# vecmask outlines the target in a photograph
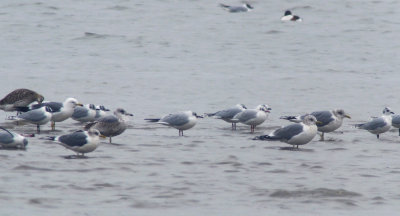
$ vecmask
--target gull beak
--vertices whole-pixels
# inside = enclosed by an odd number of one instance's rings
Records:
[[[107,138],[107,137],[101,134],[100,133],[99,137],[104,139]]]
[[[79,103],[75,104],[78,106],[83,106],[83,104]]]
[[[316,124],[322,124],[322,122],[320,121],[316,121]]]
[[[134,115],[130,113],[126,113],[125,115],[130,116],[134,116]]]
[[[345,117],[351,119],[351,117],[350,116],[346,114]]]
[[[390,112],[392,114],[396,114],[394,112]]]

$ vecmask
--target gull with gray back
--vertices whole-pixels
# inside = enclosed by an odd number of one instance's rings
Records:
[[[230,108],[226,109],[213,113],[207,113],[206,116],[213,117],[217,119],[221,119],[227,122],[232,123],[232,130],[236,130],[236,123],[240,120],[234,120],[233,117],[237,114],[247,109],[245,105],[241,104],[236,104],[235,106]]]
[[[303,145],[308,143],[316,136],[317,132],[317,128],[316,123],[318,123],[317,119],[312,115],[306,115],[302,120],[302,122],[289,125],[281,128],[274,131],[268,135],[259,136],[254,138],[254,140],[262,140],[279,141],[284,142],[293,146],[293,148],[296,146]]]
[[[99,130],[101,134],[107,137],[109,137],[109,142],[111,143],[112,141],[112,137],[117,136],[121,134],[126,130],[127,126],[127,121],[130,119],[128,118],[134,115],[130,113],[121,108],[118,108],[114,111],[114,115],[109,115],[99,118],[95,121],[86,125],[84,130],[95,129]]]
[[[318,131],[321,132],[321,137],[320,141],[324,141],[324,133],[327,133],[332,132],[341,127],[344,118],[352,118],[342,109],[333,109],[335,110],[327,111],[316,111],[309,114],[315,116],[317,120],[320,123],[317,123]],[[282,116],[281,119],[283,119],[298,123],[302,121],[307,114],[306,115],[296,116]]]
[[[378,118],[374,118],[370,121],[366,123],[358,124],[355,125],[357,129],[358,128],[363,129],[368,131],[373,134],[377,134],[376,135],[379,140],[379,135],[386,132],[391,129],[392,123],[392,114],[394,114],[394,112],[392,112],[390,108],[386,107],[385,107],[383,111],[383,115],[382,116]]]

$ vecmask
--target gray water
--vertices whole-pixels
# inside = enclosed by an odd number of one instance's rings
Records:
[[[56,132],[50,131],[50,125],[43,126],[43,133],[30,139],[27,151],[1,151],[0,215],[263,215],[396,215],[399,209],[400,139],[396,130],[382,134],[380,141],[372,134],[354,128],[354,124],[366,121],[372,116],[380,116],[385,105],[400,113],[399,91],[400,1],[315,1],[251,1],[255,8],[251,13],[231,14],[218,7],[218,3],[241,4],[236,1],[130,1],[126,0],[110,1],[17,1],[5,0],[0,3],[1,50],[0,55],[0,91],[2,96],[17,88],[29,88],[43,94],[47,100],[60,101],[73,96],[83,103],[102,104],[111,109],[122,107],[135,114],[127,131],[113,140],[116,144],[110,145],[106,141],[86,159],[66,159],[72,152],[59,145],[39,139],[46,136],[65,134],[83,127],[72,120],[56,124]],[[336,132],[327,134],[325,143],[315,140],[296,151],[285,151],[286,143],[252,141],[252,137],[267,133],[288,123],[278,118],[283,115],[302,114],[317,110],[327,110],[341,107],[353,117]],[[238,103],[253,107],[259,104],[269,104],[273,110],[268,119],[251,134],[249,126],[239,125],[237,131],[231,131],[228,123],[206,117],[180,138],[176,129],[146,123],[143,119],[189,109],[200,114],[224,109]],[[9,113],[0,112],[1,123],[20,133],[35,133],[34,125],[14,126],[4,120]],[[303,23],[283,23],[279,20],[286,8],[303,17]]]

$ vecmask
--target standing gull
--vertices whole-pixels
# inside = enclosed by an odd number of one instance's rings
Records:
[[[40,125],[43,125],[49,122],[52,116],[52,111],[50,107],[46,106],[45,106],[38,109],[31,110],[27,112],[21,114],[15,117],[19,121],[32,123],[37,125],[37,132],[40,133]]]
[[[36,109],[40,107],[47,106],[51,108],[52,109],[51,126],[52,130],[55,130],[55,122],[61,122],[71,117],[73,113],[76,106],[81,106],[83,105],[79,103],[77,99],[73,98],[67,98],[63,103],[59,102],[44,102],[40,104],[36,104],[32,106],[32,109]]]
[[[12,132],[2,127],[0,127],[0,129],[3,131],[0,131],[0,147],[3,148],[8,148],[6,149],[12,148],[21,149],[25,149],[28,143],[27,139],[23,136],[19,134]]]
[[[391,128],[392,124],[392,117],[391,115],[395,113],[393,112],[392,112],[390,108],[386,107],[385,107],[383,111],[383,115],[382,116],[378,118],[374,118],[370,121],[366,123],[360,124],[358,124],[354,125],[358,128],[366,130],[373,134],[376,134],[378,139],[379,139],[379,134],[386,132]]]
[[[209,113],[205,115],[210,116],[211,116],[218,119],[221,119],[227,122],[232,123],[232,130],[236,130],[236,122],[237,124],[238,120],[233,120],[233,117],[237,114],[247,109],[245,105],[241,104],[236,104],[235,106],[230,108],[213,113]]]
[[[232,13],[241,12],[247,12],[252,10],[253,9],[254,9],[250,4],[246,3],[241,6],[231,6],[223,4],[220,4],[221,7]]]
[[[251,133],[254,133],[255,127],[258,125],[262,124],[267,118],[267,113],[270,113],[271,109],[268,105],[259,105],[254,109],[247,109],[237,114],[233,117],[233,120],[251,126]]]
[[[48,137],[47,139],[50,140],[59,142],[61,145],[77,153],[78,157],[80,153],[82,157],[83,157],[85,153],[88,153],[93,151],[98,147],[99,143],[99,137],[103,137],[98,130],[94,129],[90,129],[89,131],[78,131],[68,134],[65,135]]]
[[[87,104],[83,106],[76,106],[72,115],[71,118],[82,123],[85,122],[90,122],[95,120],[96,112],[96,106],[93,104]]]
[[[333,109],[335,110],[327,111],[316,111],[311,113],[310,115],[312,115],[316,117],[316,118],[319,123],[317,123],[319,133],[320,132],[321,132],[321,136],[320,141],[324,141],[324,133],[328,133],[334,131],[340,127],[341,127],[344,118],[352,118],[342,109]],[[293,122],[297,122],[298,123],[302,121],[307,114],[306,115],[298,116],[282,116],[281,119],[285,119]]]
[[[308,143],[316,136],[317,132],[317,128],[316,123],[318,123],[317,119],[312,115],[306,115],[302,120],[302,122],[289,125],[281,128],[274,131],[268,135],[259,136],[254,138],[254,140],[270,140],[275,141],[273,140],[284,142],[293,146],[293,148],[296,146],[303,145]]]
[[[112,140],[112,137],[117,136],[121,134],[126,130],[127,126],[126,122],[127,122],[129,117],[134,115],[127,112],[123,109],[119,108],[114,111],[114,115],[109,115],[98,119],[94,122],[90,123],[85,126],[85,130],[94,129],[95,129],[99,130],[101,134],[107,137],[109,137],[109,141],[111,144]]]
[[[96,112],[95,119],[96,119],[109,115],[107,112],[110,111],[110,110],[106,108],[102,105],[98,105],[100,106],[96,106]]]
[[[156,123],[168,126],[173,127],[179,130],[179,136],[183,136],[183,131],[191,128],[194,127],[197,122],[197,118],[201,118],[203,117],[197,115],[195,112],[189,111],[184,111],[180,112],[167,115],[161,118],[149,119],[144,119],[151,122],[156,122]]]
[[[28,111],[28,105],[35,101],[39,103],[41,103],[44,99],[44,97],[34,91],[27,89],[16,89],[7,95],[2,99],[0,101],[0,109],[1,109],[8,112],[17,111]]]
[[[398,115],[392,115],[392,126],[399,129],[399,137],[400,135],[400,115],[396,114]]]

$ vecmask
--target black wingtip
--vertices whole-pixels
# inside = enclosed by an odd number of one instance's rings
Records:
[[[280,119],[291,120],[296,119],[296,116],[281,116]]]
[[[31,109],[28,107],[17,107],[15,108],[17,112],[27,112]]]
[[[156,118],[152,119],[153,118],[146,118],[148,119],[143,119],[149,122],[157,122],[161,119],[160,118]]]
[[[253,140],[269,140],[272,138],[268,135],[264,135],[262,136],[258,136],[253,138]]]

